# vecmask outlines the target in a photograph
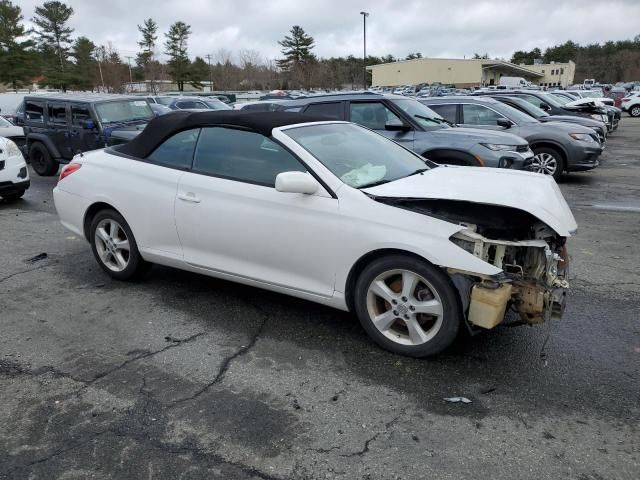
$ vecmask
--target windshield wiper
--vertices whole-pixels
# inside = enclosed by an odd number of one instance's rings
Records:
[[[429,117],[418,114],[415,114],[414,117],[425,120],[430,121],[437,124],[446,124],[449,126],[454,127],[455,125],[445,119],[441,119],[436,117]]]
[[[390,181],[390,180],[383,179],[377,181],[368,183],[357,187],[359,189],[374,187],[380,185],[391,182]]]
[[[414,175],[423,173],[431,169],[429,168],[420,168],[422,169],[418,169],[411,173],[407,175],[407,177],[412,176]]]

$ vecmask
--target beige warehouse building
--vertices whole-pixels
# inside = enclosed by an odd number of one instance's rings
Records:
[[[447,85],[454,85],[459,88],[481,86],[498,85],[502,76],[522,77],[533,84],[540,85],[544,83],[566,86],[572,84],[575,71],[575,64],[571,62],[564,64],[516,65],[506,61],[486,59],[458,59],[422,58],[369,66],[367,68],[372,74],[372,85],[381,86],[415,85],[423,83],[439,83]]]

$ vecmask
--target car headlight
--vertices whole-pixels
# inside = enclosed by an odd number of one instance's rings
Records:
[[[489,149],[493,151],[514,151],[518,150],[516,145],[498,144],[485,143],[481,143],[481,145],[482,145]]]
[[[569,133],[569,136],[575,140],[579,141],[588,142],[593,142],[595,141],[591,135],[590,134],[582,133]]]
[[[597,114],[594,114],[590,115],[592,119],[606,123],[608,122],[608,117],[605,115]]]
[[[16,144],[12,141],[8,139],[6,139],[6,148],[5,150],[8,157],[19,156],[23,155],[22,154],[20,150]]]

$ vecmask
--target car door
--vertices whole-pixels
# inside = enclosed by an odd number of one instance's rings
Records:
[[[70,109],[71,118],[70,135],[71,148],[74,154],[97,149],[102,147],[99,140],[99,136],[96,129],[90,127],[89,121],[93,121],[94,126],[98,124],[92,117],[88,105],[84,104],[71,104]]]
[[[202,128],[196,149],[192,171],[184,174],[179,183],[176,202],[175,219],[186,262],[202,269],[327,297],[334,293],[335,256],[327,246],[341,234],[337,223],[338,201],[324,190],[311,195],[278,192],[274,187],[276,174],[287,171],[306,171],[306,167],[281,145],[255,132],[223,127]]]
[[[386,130],[386,124],[399,126],[407,124],[399,115],[395,113],[386,105],[381,101],[351,101],[349,104],[349,120],[374,130],[390,139],[402,144],[408,148],[413,149],[415,134],[413,127],[406,131],[398,130]]]
[[[47,124],[49,131],[49,136],[57,148],[62,158],[69,159],[73,158],[73,153],[70,135],[70,128],[68,119],[67,104],[60,102],[49,102],[47,105]]]

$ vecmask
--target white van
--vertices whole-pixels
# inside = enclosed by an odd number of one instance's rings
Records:
[[[532,85],[527,81],[522,77],[516,77],[504,76],[500,78],[499,85],[509,88],[526,88]]]

